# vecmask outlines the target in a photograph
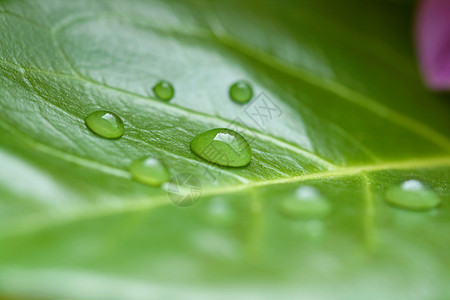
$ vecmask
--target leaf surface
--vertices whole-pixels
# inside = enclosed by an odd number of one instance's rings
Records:
[[[444,299],[450,297],[449,224],[450,126],[448,96],[432,94],[424,88],[418,75],[409,30],[412,8],[410,1],[269,1],[50,1],[4,1],[0,1],[0,278],[0,295],[16,297],[61,297],[73,299],[220,299],[241,298],[370,299]],[[188,173],[201,181],[201,199],[189,209],[172,206],[166,190],[142,185],[132,180],[128,168],[133,160],[149,155],[163,160],[172,175]],[[243,168],[227,168],[207,163],[192,153],[188,146],[194,136],[211,128],[233,128],[249,140],[253,154],[251,164]],[[410,179],[420,180],[442,197],[442,207],[429,212],[408,212],[385,205],[385,190]],[[279,214],[279,203],[301,186],[315,187],[333,206],[329,216],[321,220],[290,220]],[[125,135],[119,140],[104,140],[86,129],[84,117],[96,110],[114,111],[125,121]],[[241,105],[229,100],[228,87],[241,78],[251,83],[256,97],[248,105]],[[175,88],[175,97],[168,103],[155,98],[151,88],[160,80],[169,80]]]

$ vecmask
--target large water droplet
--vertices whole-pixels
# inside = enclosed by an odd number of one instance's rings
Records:
[[[88,128],[93,132],[98,135],[105,138],[112,139],[118,138],[122,136],[124,132],[124,126],[123,122],[119,116],[114,113],[107,111],[97,111],[88,115],[85,119],[85,123]]]
[[[159,99],[163,100],[168,101],[173,98],[174,94],[174,89],[171,83],[167,81],[163,80],[161,81],[159,81],[153,88],[153,90],[155,94]]]
[[[420,181],[416,180],[407,180],[399,186],[392,187],[386,191],[386,202],[394,206],[410,210],[428,210],[433,208],[437,206],[441,203],[441,200],[437,193],[423,185]]]
[[[248,165],[252,155],[250,146],[246,140],[238,133],[232,130],[224,128],[217,128],[199,134],[191,141],[190,146],[191,150],[197,155],[213,163],[224,166],[239,167]]]
[[[165,182],[169,181],[169,173],[165,165],[159,160],[155,158],[150,157],[147,157],[136,160],[131,164],[129,169],[134,179],[142,183],[153,186],[159,186]]]
[[[230,97],[230,98],[236,102],[241,103],[246,103],[250,101],[253,95],[253,91],[251,86],[250,85],[250,84],[245,81],[237,81],[231,86],[229,91]]]
[[[327,199],[322,196],[314,187],[305,186],[297,189],[294,194],[292,194],[283,199],[280,204],[280,212],[287,217],[292,218],[299,218],[303,217],[310,218],[318,218],[326,216],[331,210],[331,206]]]

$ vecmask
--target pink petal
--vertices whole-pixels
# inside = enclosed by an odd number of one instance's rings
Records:
[[[421,69],[426,84],[433,90],[450,90],[450,0],[422,0],[419,7],[416,19],[416,26],[415,30],[417,47]]]

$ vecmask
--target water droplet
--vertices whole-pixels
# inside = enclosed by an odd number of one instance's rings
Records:
[[[124,125],[122,120],[119,116],[114,113],[107,111],[97,111],[88,115],[85,119],[85,123],[88,128],[93,132],[98,135],[105,138],[112,139],[118,138],[122,136],[124,132]]]
[[[226,199],[222,198],[214,198],[208,203],[207,210],[205,217],[208,223],[219,226],[228,226],[232,224],[236,219],[235,213]]]
[[[159,81],[153,88],[153,90],[155,94],[159,99],[163,100],[168,101],[173,98],[174,94],[174,89],[171,83],[167,81],[163,80],[161,81]]]
[[[246,140],[238,133],[232,130],[224,128],[217,128],[199,134],[191,141],[190,146],[191,150],[197,155],[213,163],[224,166],[239,167],[245,166],[250,163],[252,153],[250,146]]]
[[[155,158],[150,157],[146,157],[134,161],[131,165],[129,169],[132,175],[135,180],[148,185],[155,186],[159,186],[163,183],[169,181],[169,173],[165,165],[159,160]]]
[[[292,194],[283,199],[280,204],[280,212],[287,217],[292,218],[298,218],[302,217],[313,218],[318,218],[326,216],[331,210],[331,206],[327,199],[322,196],[314,187],[305,186],[297,189],[294,194]]]
[[[250,101],[253,95],[253,91],[252,88],[249,83],[246,82],[241,80],[234,83],[230,88],[229,93],[232,100],[239,103],[246,103]]]
[[[410,210],[428,210],[438,206],[441,202],[441,200],[437,194],[437,193],[423,185],[420,181],[416,180],[407,180],[399,186],[392,187],[386,191],[386,202],[394,206]]]

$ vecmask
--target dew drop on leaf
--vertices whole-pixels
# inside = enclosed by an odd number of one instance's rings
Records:
[[[213,199],[209,202],[207,206],[207,210],[205,214],[205,218],[208,223],[219,226],[228,226],[232,224],[236,220],[236,216],[234,211],[226,199],[218,197]]]
[[[122,120],[119,116],[114,113],[107,111],[97,111],[88,115],[85,119],[85,123],[88,128],[93,132],[98,135],[105,138],[112,139],[118,138],[122,136],[124,132],[124,125]]]
[[[241,103],[246,103],[250,101],[253,95],[253,91],[251,86],[250,85],[250,84],[245,81],[237,81],[231,86],[229,91],[230,97],[230,98],[236,102]]]
[[[156,96],[157,97],[162,100],[168,101],[173,98],[174,94],[174,89],[171,83],[167,81],[163,80],[161,81],[159,81],[153,88],[153,90]]]
[[[401,208],[409,210],[428,210],[438,206],[442,202],[438,194],[417,180],[407,180],[399,186],[394,186],[387,190],[385,199],[388,204]]]
[[[165,165],[159,160],[155,158],[149,157],[138,159],[131,164],[129,169],[133,178],[137,181],[148,185],[155,186],[159,186],[169,180],[169,173]]]
[[[224,128],[217,128],[199,134],[190,142],[190,147],[193,152],[200,157],[208,161],[222,166],[239,167],[245,166],[250,163],[252,154],[250,146],[243,136],[232,130]]]
[[[295,192],[290,195],[285,197],[281,202],[279,208],[281,214],[287,217],[292,218],[320,218],[326,216],[330,212],[331,208],[329,201],[318,192],[315,188],[307,186],[299,187]]]

